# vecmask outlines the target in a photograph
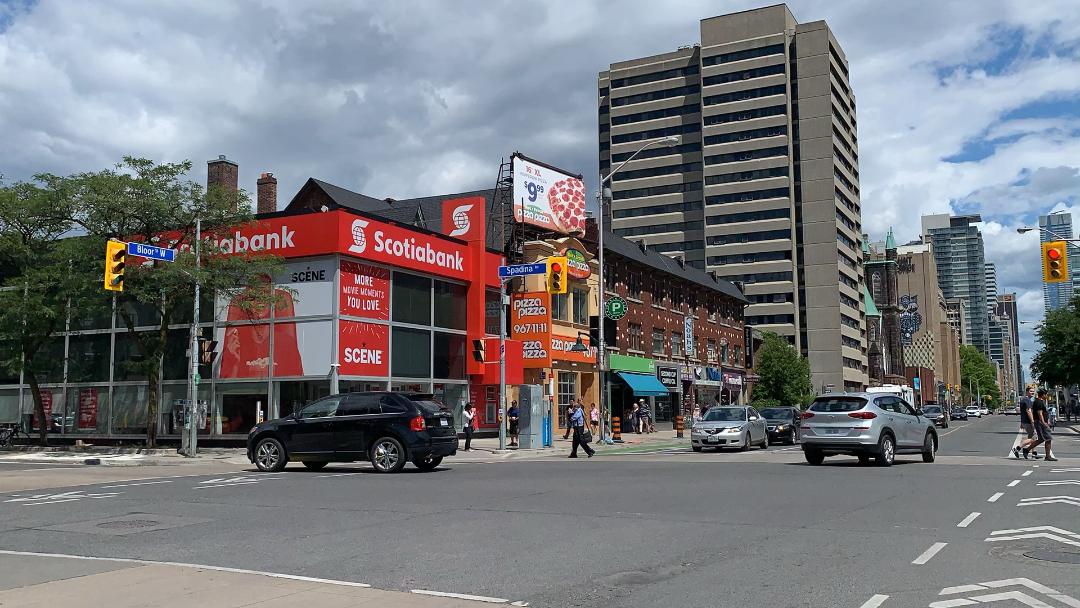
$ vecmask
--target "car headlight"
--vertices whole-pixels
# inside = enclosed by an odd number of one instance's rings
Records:
[[[783,424],[778,424],[780,425],[776,425],[775,429],[778,431],[782,431],[787,429],[789,425]]]
[[[729,427],[723,430],[726,432],[730,433],[734,433],[742,431],[742,426],[737,426],[739,427]]]

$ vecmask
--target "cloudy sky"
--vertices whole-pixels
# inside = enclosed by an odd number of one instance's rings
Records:
[[[590,176],[597,174],[595,77],[609,62],[669,51],[698,40],[698,19],[761,5],[743,0],[598,2],[582,0],[556,1],[192,1],[99,0],[95,2],[0,0],[0,176],[22,180],[39,171],[61,173],[104,168],[129,153],[163,161],[194,160],[193,179],[205,179],[205,161],[222,153],[239,163],[242,186],[252,192],[260,171],[275,172],[283,205],[309,175],[375,196],[400,198],[491,187],[501,159],[517,151]],[[872,2],[856,0],[794,0],[789,5],[799,21],[827,20],[846,51],[858,104],[864,228],[876,239],[892,226],[900,243],[918,236],[920,214],[951,211],[983,214],[988,259],[998,264],[1001,291],[1018,292],[1022,320],[1041,319],[1037,234],[1017,235],[1015,227],[1034,223],[1039,212],[1080,209],[1080,11],[1070,2],[1015,0]],[[1029,326],[1022,327],[1024,347],[1034,350]]]

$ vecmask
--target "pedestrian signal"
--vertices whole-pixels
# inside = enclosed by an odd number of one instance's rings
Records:
[[[1069,280],[1068,269],[1066,243],[1065,241],[1051,241],[1042,244],[1042,251],[1043,273],[1044,282],[1049,283],[1065,282]]]

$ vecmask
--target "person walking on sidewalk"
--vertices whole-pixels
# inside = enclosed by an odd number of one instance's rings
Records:
[[[471,451],[471,442],[473,434],[473,423],[475,416],[472,403],[467,401],[463,411],[463,432],[465,436],[465,443],[463,451]]]
[[[511,406],[507,412],[508,426],[508,432],[510,436],[510,446],[514,447],[518,446],[519,424],[520,412],[516,400],[512,402]]]
[[[1029,453],[1033,451],[1032,444],[1035,444],[1035,431],[1031,414],[1032,399],[1034,396],[1034,388],[1028,387],[1026,395],[1019,400],[1019,411],[1021,431],[1027,436],[1018,445],[1013,448],[1013,456],[1018,460],[1021,456],[1021,451],[1025,459],[1029,458]],[[1038,453],[1034,451],[1034,457],[1038,459]]]
[[[1047,391],[1045,388],[1039,388],[1037,397],[1031,407],[1031,414],[1033,421],[1036,434],[1036,440],[1035,444],[1031,446],[1032,450],[1040,443],[1045,443],[1046,447],[1044,460],[1053,462],[1059,460],[1052,453],[1052,432],[1049,422],[1047,405],[1046,401]]]
[[[574,409],[582,406],[581,404],[580,397],[570,404],[566,412],[566,430],[563,438],[568,439],[573,428],[572,417]]]
[[[595,435],[599,432],[600,414],[599,410],[596,404],[592,403],[590,407],[589,416],[590,430]]]
[[[581,447],[590,459],[596,453],[588,444],[588,440],[584,437],[585,429],[585,414],[579,399],[571,411],[571,421],[573,432],[573,438],[572,449],[569,458],[578,458],[577,453],[578,448]]]

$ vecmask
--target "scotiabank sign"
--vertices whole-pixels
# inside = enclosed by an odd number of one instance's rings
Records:
[[[324,213],[312,213],[259,220],[239,227],[214,231],[204,234],[204,239],[214,243],[224,254],[265,253],[287,257],[311,256],[338,253],[390,265],[463,280],[470,280],[473,261],[466,244],[338,210]],[[190,243],[178,246],[182,250],[190,249]]]

